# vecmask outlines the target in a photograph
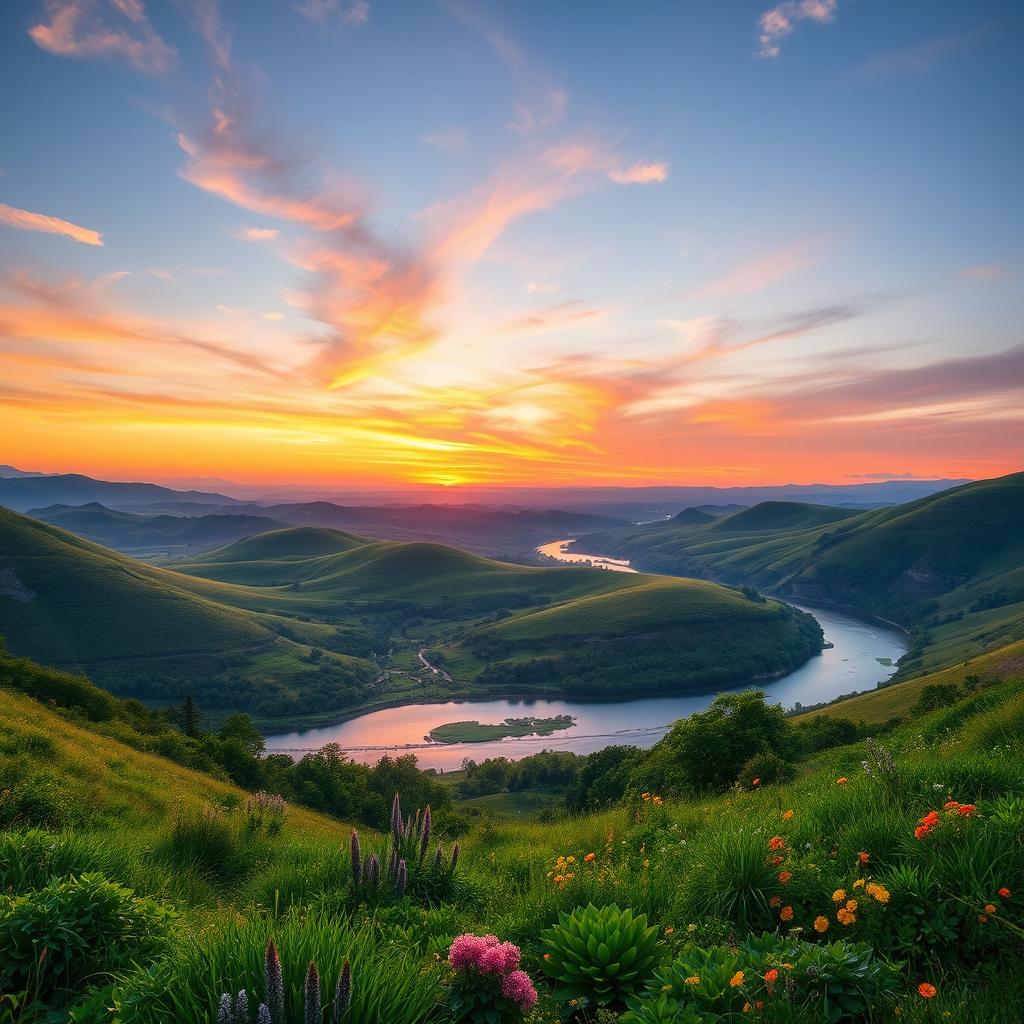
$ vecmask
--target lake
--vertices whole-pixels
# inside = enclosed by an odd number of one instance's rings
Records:
[[[301,754],[335,741],[354,759],[373,764],[385,753],[415,753],[422,768],[459,769],[465,757],[479,761],[496,755],[516,759],[544,749],[589,753],[615,743],[651,747],[676,720],[708,706],[714,694],[685,697],[651,697],[599,702],[553,699],[506,699],[410,705],[376,711],[340,724],[267,737],[267,750]],[[805,608],[821,623],[826,640],[833,645],[787,676],[761,686],[771,701],[790,709],[798,702],[809,706],[855,691],[869,690],[895,673],[897,660],[909,649],[908,639],[903,632],[864,622],[831,610]],[[527,715],[540,718],[569,715],[576,720],[571,728],[546,737],[507,738],[499,741],[445,745],[425,743],[424,738],[432,728],[451,722],[470,720],[492,723]],[[607,566],[618,571],[634,571],[621,561]],[[557,549],[562,541],[544,547]]]

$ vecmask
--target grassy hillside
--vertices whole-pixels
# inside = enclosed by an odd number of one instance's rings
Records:
[[[206,708],[239,707],[283,715],[328,704],[340,709],[365,698],[378,671],[366,660],[333,651],[323,655],[316,666],[308,662],[312,645],[329,647],[337,634],[334,629],[247,610],[235,604],[263,605],[264,595],[150,566],[7,510],[0,510],[0,631],[11,651],[60,668],[82,670],[116,693],[171,702],[191,692]]]
[[[294,600],[314,609],[341,608],[354,615],[405,613],[414,637],[432,645],[433,656],[454,678],[453,687],[483,686],[492,691],[557,693],[704,692],[789,671],[821,648],[821,632],[809,616],[705,582],[581,569],[523,567],[497,562],[442,546],[422,543],[367,542],[353,546],[348,535],[339,535],[342,551],[300,558],[283,556],[290,535],[283,531],[245,541],[181,566],[184,571],[226,582],[283,584]]]
[[[786,503],[767,503],[709,523],[666,523],[587,535],[578,541],[581,549],[630,559],[639,569],[672,572],[757,586],[794,599],[838,604],[893,620],[916,631],[916,650],[903,662],[902,674],[926,671],[962,660],[978,650],[991,650],[1024,636],[1024,537],[1018,525],[1024,520],[1024,473],[968,484],[897,507],[859,513]]]
[[[917,1024],[948,1019],[971,1024],[1016,1024],[1024,989],[1021,977],[1024,801],[1024,693],[1018,680],[987,689],[884,736],[884,747],[860,743],[828,750],[801,761],[791,782],[745,781],[737,787],[674,797],[637,793],[603,811],[544,822],[494,818],[478,799],[479,823],[461,836],[458,869],[451,875],[432,872],[434,843],[451,852],[452,832],[436,825],[422,870],[411,858],[406,892],[351,883],[348,827],[288,805],[268,819],[247,807],[247,793],[97,735],[30,700],[0,690],[0,812],[18,800],[18,818],[0,823],[0,968],[24,1023],[56,1019],[74,1003],[76,1020],[112,1024],[214,1024],[224,990],[264,998],[263,949],[273,936],[282,960],[290,1021],[301,1021],[303,980],[310,959],[317,962],[327,1004],[344,958],[352,961],[353,1020],[365,1024],[454,1024],[446,990],[455,978],[444,957],[459,933],[492,934],[521,948],[520,964],[539,994],[525,1024],[759,1019],[786,1024],[819,1024],[823,1019]],[[645,914],[652,963],[614,989],[602,1018],[580,1007],[600,990],[560,991],[557,925],[589,904]],[[590,924],[574,947],[597,978],[625,929]],[[363,829],[361,851],[386,854],[381,840]],[[32,942],[48,944],[53,972]],[[914,837],[930,809],[936,822]]]

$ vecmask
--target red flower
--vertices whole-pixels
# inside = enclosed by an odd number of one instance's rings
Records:
[[[964,804],[957,807],[956,813],[961,816],[970,816],[978,812],[975,805],[971,804]]]
[[[929,999],[934,998],[937,993],[937,988],[932,984],[927,982],[923,982],[918,985],[917,991],[922,998]]]
[[[785,840],[779,836],[774,836],[768,843],[770,849],[775,850],[782,849],[785,845]]]
[[[923,839],[932,830],[929,826],[922,824],[915,828],[914,833],[915,837],[919,840]]]
[[[764,979],[766,983],[771,984],[775,982],[778,978],[779,974],[777,969],[772,968],[764,975]]]
[[[1006,887],[1001,887],[998,891],[998,895],[1004,899],[1010,899],[1012,894],[1010,889]]]
[[[869,863],[870,857],[869,853],[862,851],[858,853],[858,857],[859,863],[863,866],[865,866]]]

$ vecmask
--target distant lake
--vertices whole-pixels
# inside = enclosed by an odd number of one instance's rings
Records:
[[[631,566],[629,560],[575,552],[565,551],[566,546],[572,543],[572,539],[559,541],[555,541],[541,546],[536,549],[538,553],[567,564],[580,564],[589,563],[594,567],[629,573],[637,573]]]
[[[414,753],[421,768],[458,769],[466,757],[477,761],[500,755],[514,760],[544,749],[589,753],[615,743],[651,747],[676,720],[708,706],[715,694],[684,697],[652,697],[596,702],[555,699],[506,699],[410,705],[376,711],[336,725],[267,737],[267,751],[286,751],[296,756],[334,741],[347,750],[351,758],[373,764],[385,753]],[[895,673],[897,660],[909,649],[908,638],[899,631],[864,622],[831,610],[802,608],[815,616],[832,646],[785,677],[761,686],[771,701],[790,709],[798,702],[809,706],[855,691],[869,690]],[[507,718],[528,716],[544,718],[570,714],[576,721],[571,728],[546,737],[508,738],[494,742],[455,744],[426,744],[423,739],[432,728],[451,722],[471,720],[497,724]],[[618,562],[608,568],[632,572],[628,565]],[[556,541],[540,550],[566,543]]]

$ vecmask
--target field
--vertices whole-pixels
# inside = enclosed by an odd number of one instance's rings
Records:
[[[455,874],[411,873],[406,894],[352,887],[348,826],[290,805],[264,810],[236,787],[142,753],[23,696],[0,691],[0,771],[7,787],[0,803],[0,944],[14,942],[3,921],[25,921],[44,900],[62,904],[65,920],[89,934],[75,899],[115,901],[136,932],[110,926],[102,942],[70,954],[63,977],[7,955],[8,1008],[31,1008],[32,991],[56,1005],[75,1004],[75,1020],[214,1023],[222,991],[263,993],[262,947],[273,936],[281,953],[294,1020],[302,1019],[302,976],[311,958],[320,966],[327,1003],[343,957],[352,960],[355,1020],[377,1024],[452,1022],[446,994],[458,977],[441,959],[460,932],[491,933],[522,948],[522,965],[540,996],[527,1022],[618,1020],[634,990],[634,1021],[677,1019],[645,1016],[658,1006],[726,1021],[761,1002],[758,1019],[804,1024],[826,1020],[1014,1022],[1024,989],[1014,966],[1023,952],[1019,894],[1024,892],[1024,761],[1021,756],[1024,692],[1020,679],[995,685],[886,735],[880,744],[831,748],[803,759],[792,782],[743,779],[732,790],[668,797],[633,791],[623,803],[594,814],[560,816],[546,823],[522,819],[544,798],[532,793],[468,801],[463,818],[440,819],[431,839],[449,852],[457,833],[461,849]],[[570,1006],[550,973],[559,917],[589,904],[630,908],[650,924],[652,967],[607,998],[585,987]],[[362,855],[385,842],[361,826]],[[937,820],[917,839],[913,831],[934,807]],[[823,970],[830,974],[823,992],[807,982]],[[599,1018],[594,1000],[604,1000],[610,1013]]]

